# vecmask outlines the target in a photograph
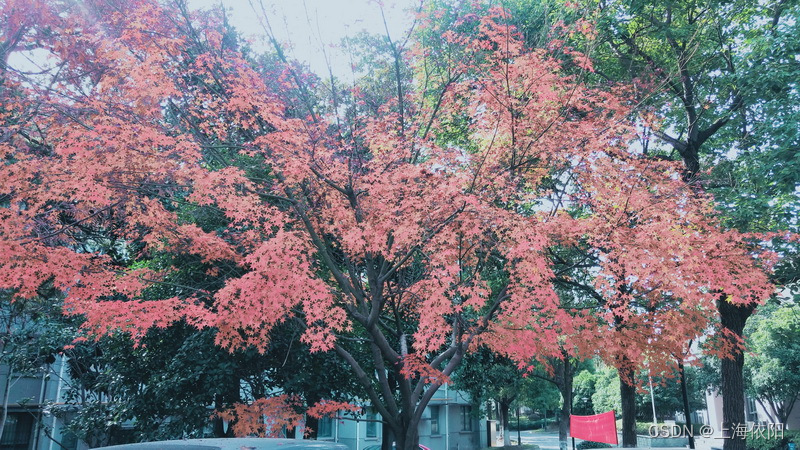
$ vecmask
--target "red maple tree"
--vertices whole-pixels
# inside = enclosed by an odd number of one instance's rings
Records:
[[[314,351],[336,351],[352,368],[366,397],[386,423],[386,432],[403,449],[417,448],[419,422],[430,399],[473,347],[486,344],[526,364],[533,358],[601,355],[628,375],[647,358],[656,365],[662,350],[704,333],[720,291],[736,304],[762,300],[772,291],[763,270],[769,261],[754,254],[743,236],[719,230],[710,200],[687,191],[675,163],[652,160],[630,148],[629,104],[623,92],[587,87],[565,64],[592,70],[587,58],[573,51],[566,61],[524,46],[499,9],[483,17],[465,16],[451,30],[440,30],[441,44],[457,49],[463,57],[449,62],[449,76],[434,92],[397,79],[398,95],[378,108],[379,115],[357,114],[346,134],[330,126],[334,117],[295,106],[282,89],[308,92],[308,79],[293,66],[262,68],[237,50],[218,16],[188,12],[182,2],[41,2],[37,20],[15,20],[27,2],[4,3],[2,96],[0,284],[21,302],[49,282],[64,293],[66,311],[85,316],[85,330],[95,333],[125,332],[137,339],[150,328],[183,320],[198,327],[214,327],[221,347],[266,349],[273,326],[290,319],[304,325],[303,341]],[[163,251],[199,257],[225,285],[215,293],[186,287],[170,298],[143,301],[142,290],[166,281],[170,270],[144,269],[130,262]],[[51,69],[34,75],[8,66],[10,53],[33,48],[47,53]],[[425,44],[408,53],[393,42],[395,60],[414,68],[433,55]],[[594,303],[590,306],[565,303],[556,286],[567,286]],[[468,124],[457,132],[472,146],[452,145],[453,118]],[[203,227],[202,214],[224,217],[224,227]],[[269,431],[258,423],[241,420],[244,433]],[[264,399],[259,404],[276,414],[284,408]],[[327,404],[313,410],[321,415],[342,405]]]

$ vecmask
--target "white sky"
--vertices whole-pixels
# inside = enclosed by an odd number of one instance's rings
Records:
[[[187,0],[192,10],[218,7],[221,3],[228,11],[229,23],[235,27],[244,38],[249,40],[256,51],[273,50],[266,40],[260,19],[262,2],[268,14],[268,19],[278,40],[283,43],[288,57],[308,64],[311,70],[325,79],[329,74],[322,48],[327,52],[335,76],[342,80],[351,81],[352,73],[349,56],[339,46],[343,37],[355,35],[362,31],[382,35],[386,33],[381,13],[381,8],[376,0]],[[43,49],[14,51],[9,57],[9,65],[28,74],[29,81],[48,84],[55,66]],[[419,7],[421,0],[385,0],[383,8],[390,34],[394,41],[403,40],[413,22],[414,13]]]
[[[380,5],[374,0],[263,0],[270,24],[279,41],[290,46],[289,56],[308,64],[313,72],[323,76],[327,76],[327,67],[322,49],[328,53],[336,77],[350,78],[350,60],[340,49],[341,38],[352,36],[364,30],[373,33],[385,34]],[[221,4],[228,9],[229,22],[243,35],[251,40],[256,50],[267,48],[263,38],[265,34],[258,18],[262,15],[259,0],[188,0],[191,9],[204,9]],[[383,8],[393,41],[402,40],[413,20],[413,12],[419,5],[420,0],[385,0]]]

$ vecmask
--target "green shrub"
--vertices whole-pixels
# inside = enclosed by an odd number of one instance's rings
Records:
[[[783,438],[776,438],[772,437],[768,438],[752,438],[748,437],[746,444],[748,450],[787,450],[789,441],[800,445],[800,431],[796,430],[783,430]]]
[[[654,424],[651,422],[636,422],[636,434],[641,435],[648,436],[650,433],[650,427]],[[692,428],[695,436],[700,436],[700,428],[704,425],[702,424],[693,423]],[[679,426],[682,434],[684,429],[685,424],[680,422],[676,422],[675,425]],[[659,422],[658,425],[663,427],[664,423],[663,422]],[[622,429],[619,426],[618,429]]]
[[[595,449],[604,448],[611,448],[611,445],[606,443],[602,443],[590,441],[583,441],[576,445],[576,449],[579,450]]]
[[[526,416],[521,416],[519,422],[519,430],[536,430],[544,428],[545,425],[552,425],[556,423],[556,419],[551,417],[545,419],[541,419],[533,420]],[[518,430],[517,429],[517,422],[516,418],[512,418],[509,422],[509,428],[514,431]]]
[[[652,422],[636,422],[636,431],[637,435],[649,435],[649,431],[651,425],[652,427]],[[621,430],[621,427],[618,427],[619,430]]]

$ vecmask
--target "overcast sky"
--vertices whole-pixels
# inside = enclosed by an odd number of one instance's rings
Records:
[[[380,5],[374,0],[189,0],[190,9],[203,9],[217,7],[221,4],[228,10],[229,21],[243,36],[251,41],[255,50],[271,49],[263,36],[261,1],[267,13],[267,18],[277,37],[285,46],[290,57],[307,63],[313,72],[325,77],[329,74],[322,49],[326,50],[335,74],[338,78],[349,81],[352,75],[349,58],[340,46],[342,38],[355,35],[362,31],[385,34]],[[383,7],[389,31],[394,40],[399,40],[405,36],[413,21],[413,13],[419,6],[421,0],[386,0]],[[29,73],[29,80],[36,82],[36,73],[54,69],[54,61],[49,59],[43,49],[17,51],[12,53],[9,60],[11,66]],[[41,82],[48,84],[50,75],[45,75]]]
[[[322,49],[328,53],[336,76],[346,78],[350,75],[349,58],[338,48],[342,38],[354,35],[363,30],[373,33],[385,34],[380,5],[374,0],[263,0],[268,20],[279,40],[291,46],[290,53],[295,59],[308,63],[313,72],[327,76],[327,67]],[[255,48],[264,48],[264,32],[258,17],[262,16],[260,0],[190,0],[189,4],[194,9],[213,7],[221,3],[228,9],[230,22],[246,37],[253,38]],[[392,38],[397,40],[405,35],[413,20],[412,10],[419,6],[419,0],[385,0],[383,8]]]

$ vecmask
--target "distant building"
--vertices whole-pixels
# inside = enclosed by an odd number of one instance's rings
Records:
[[[706,394],[706,404],[707,408],[703,423],[712,427],[716,432],[720,431],[723,420],[723,414],[722,409],[723,405],[721,396],[718,392],[714,391]],[[752,397],[745,395],[745,419],[748,425],[760,424],[765,426],[770,424],[772,421],[762,405]],[[786,430],[800,430],[800,400],[795,404],[785,426]]]
[[[438,390],[427,407],[419,426],[420,444],[433,450],[469,450],[486,447],[486,420],[480,420],[468,396],[462,392],[450,389],[445,385]],[[368,404],[364,406],[366,413],[358,417],[347,413],[338,419],[321,419],[318,428],[318,440],[328,440],[343,443],[353,450],[364,450],[373,446],[380,448],[382,436],[382,428],[379,415]]]
[[[0,450],[86,450],[90,446],[65,430],[64,418],[49,413],[52,405],[63,405],[68,379],[65,358],[59,357],[36,376],[12,376],[10,381],[8,367],[0,366],[0,388],[10,385],[8,391],[8,414],[0,443]],[[486,420],[480,420],[468,396],[445,385],[438,390],[427,407],[419,426],[420,444],[434,450],[470,450],[486,446]],[[324,418],[319,421],[317,433],[319,440],[343,443],[351,450],[364,450],[372,445],[380,447],[382,436],[382,426],[379,416],[369,404],[364,404],[365,413],[358,416],[347,414],[338,419]],[[298,435],[302,437],[302,430],[298,430]]]
[[[57,357],[53,363],[43,368],[42,372],[34,376],[20,376],[12,374],[10,380],[8,366],[0,366],[0,387],[6,388],[7,396],[8,414],[0,441],[0,450],[83,450],[89,447],[81,444],[74,435],[63,430],[64,424],[61,419],[49,413],[49,407],[58,403],[63,403],[63,391],[65,387],[66,367],[65,358]]]

